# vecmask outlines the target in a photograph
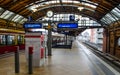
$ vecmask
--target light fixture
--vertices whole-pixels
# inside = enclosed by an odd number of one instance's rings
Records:
[[[38,10],[35,8],[31,10],[34,12],[36,12]]]
[[[78,10],[82,11],[84,8],[82,7],[78,7]]]

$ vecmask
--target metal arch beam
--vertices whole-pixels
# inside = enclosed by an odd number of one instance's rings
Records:
[[[75,1],[79,1],[81,4],[81,2],[88,3],[95,6],[98,6],[93,3],[88,2],[79,0],[73,0]],[[52,0],[44,0],[46,1],[41,1],[35,4],[38,4],[49,1],[54,1]],[[31,5],[26,6],[29,7],[33,5]]]
[[[57,6],[49,6],[51,7],[46,7],[43,9],[37,11],[39,11],[46,10],[54,7],[59,7]],[[38,12],[33,12],[35,13],[31,13],[34,14]],[[74,7],[78,7],[79,6],[74,6]],[[92,10],[91,13],[94,13]],[[68,5],[66,6],[70,6],[72,5]],[[92,16],[91,16],[91,17],[95,18]],[[60,4],[59,6],[61,6]],[[71,6],[73,7],[73,5]],[[87,10],[86,8],[85,10]],[[79,11],[78,9],[77,11]],[[90,11],[89,9],[88,11]],[[77,13],[76,11],[75,13]],[[51,10],[52,10],[53,9],[51,9]],[[102,13],[101,12],[101,14],[102,14]],[[43,16],[44,16],[44,15],[43,14]]]
[[[98,6],[93,3],[91,3],[86,1],[74,0],[77,1],[87,3],[92,4],[90,5]],[[19,9],[17,13],[18,13],[26,9],[27,8],[22,8],[24,9]],[[47,0],[45,1],[40,1],[40,3],[46,2],[49,1],[53,1],[51,0]],[[15,3],[21,2],[23,1],[21,0]],[[34,2],[35,3],[34,1],[29,2],[31,1],[27,1],[30,3]],[[102,9],[104,8],[102,7],[101,7]],[[35,0],[37,1],[39,0]],[[36,4],[37,4],[37,3],[36,2]]]
[[[98,7],[104,9],[102,10],[106,10],[110,11],[112,9],[109,9],[104,6],[100,6]],[[96,6],[98,6],[94,4],[89,2],[84,1],[80,1],[82,2],[91,4]],[[96,10],[98,12],[104,15],[108,12],[103,12]],[[53,0],[48,0],[51,1]],[[76,1],[77,1],[78,0],[76,0]],[[62,4],[63,4],[63,3],[62,2]]]
[[[87,3],[92,5],[97,6],[96,4],[92,3],[91,4],[92,0],[91,2],[78,0],[74,0],[77,1]],[[109,9],[103,6],[98,6],[101,8],[105,10],[109,10]],[[46,1],[42,1],[42,2],[35,3],[38,4],[44,2],[48,2]],[[33,5],[28,5],[30,6],[27,6],[28,8]],[[53,0],[48,0],[48,1],[52,1]]]
[[[54,7],[58,7],[58,6],[50,6],[50,7],[44,7],[44,9],[43,8],[37,11],[42,11],[42,10],[46,10]],[[72,6],[72,7],[80,7],[75,5],[66,5],[66,6],[69,6],[69,7]],[[91,11],[91,13],[96,13],[90,10],[86,9],[85,10]],[[33,14],[38,12],[31,13]],[[59,5],[60,7],[61,5]],[[77,11],[79,11],[78,9]],[[65,5],[64,6],[65,6]],[[102,13],[101,13],[102,14]],[[93,16],[92,17],[93,17]]]
[[[39,10],[41,10],[50,8],[60,6],[62,5],[60,4],[56,4],[58,5],[50,5],[45,7],[45,6],[40,8],[39,6],[38,9]],[[108,12],[103,11],[105,12],[102,12],[88,6],[85,7],[90,9],[91,12],[92,10],[94,14],[95,12],[94,11],[96,10],[96,14],[97,12],[103,14],[104,15]],[[76,7],[83,6],[83,5],[71,4],[72,5],[65,4],[61,6],[68,6]],[[86,10],[88,10],[87,8]],[[99,7],[100,7],[100,6],[99,5]]]
[[[73,4],[75,5],[71,4],[63,4],[62,6],[69,6],[74,7],[79,7],[84,6],[85,8],[89,8],[89,9],[94,11],[95,9],[89,6],[83,5],[79,5],[75,4],[77,5]],[[58,4],[54,5],[56,4],[52,5],[49,4],[49,6],[38,7],[37,9],[39,10],[37,11],[50,8],[55,7],[56,7],[60,6],[62,5],[60,4]]]

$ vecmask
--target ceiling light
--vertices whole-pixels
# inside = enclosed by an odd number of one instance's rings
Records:
[[[82,7],[78,7],[78,8],[81,12],[84,8]]]
[[[31,10],[34,12],[36,12],[38,10],[34,8],[34,9]]]

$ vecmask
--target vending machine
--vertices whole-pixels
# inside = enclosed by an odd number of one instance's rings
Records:
[[[28,60],[29,47],[33,47],[33,58],[32,65],[35,67],[39,67],[43,65],[44,65],[45,59],[45,53],[44,40],[44,35],[41,33],[35,32],[37,33],[33,32],[29,32],[25,34],[25,45],[26,43],[25,52],[27,62]]]

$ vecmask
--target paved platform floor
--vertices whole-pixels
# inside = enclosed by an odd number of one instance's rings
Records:
[[[87,49],[82,45],[78,43],[80,42],[76,41],[73,44],[72,49],[52,49],[53,51],[52,56],[48,57],[45,59],[45,63],[44,66],[33,68],[33,74],[31,75],[120,75],[117,71],[114,71],[118,73],[114,74],[111,70],[110,71],[107,67],[106,71],[110,73],[103,73],[105,72],[100,69],[102,68],[99,68],[99,64],[101,66],[100,64],[102,64],[103,68],[106,68],[100,61],[93,58],[95,56],[88,56],[93,54],[84,51],[84,48]],[[14,56],[7,57],[5,58],[1,58],[0,61],[0,75],[29,75],[28,73],[26,61],[24,53],[20,54],[20,72],[19,74],[15,74],[14,71]]]

